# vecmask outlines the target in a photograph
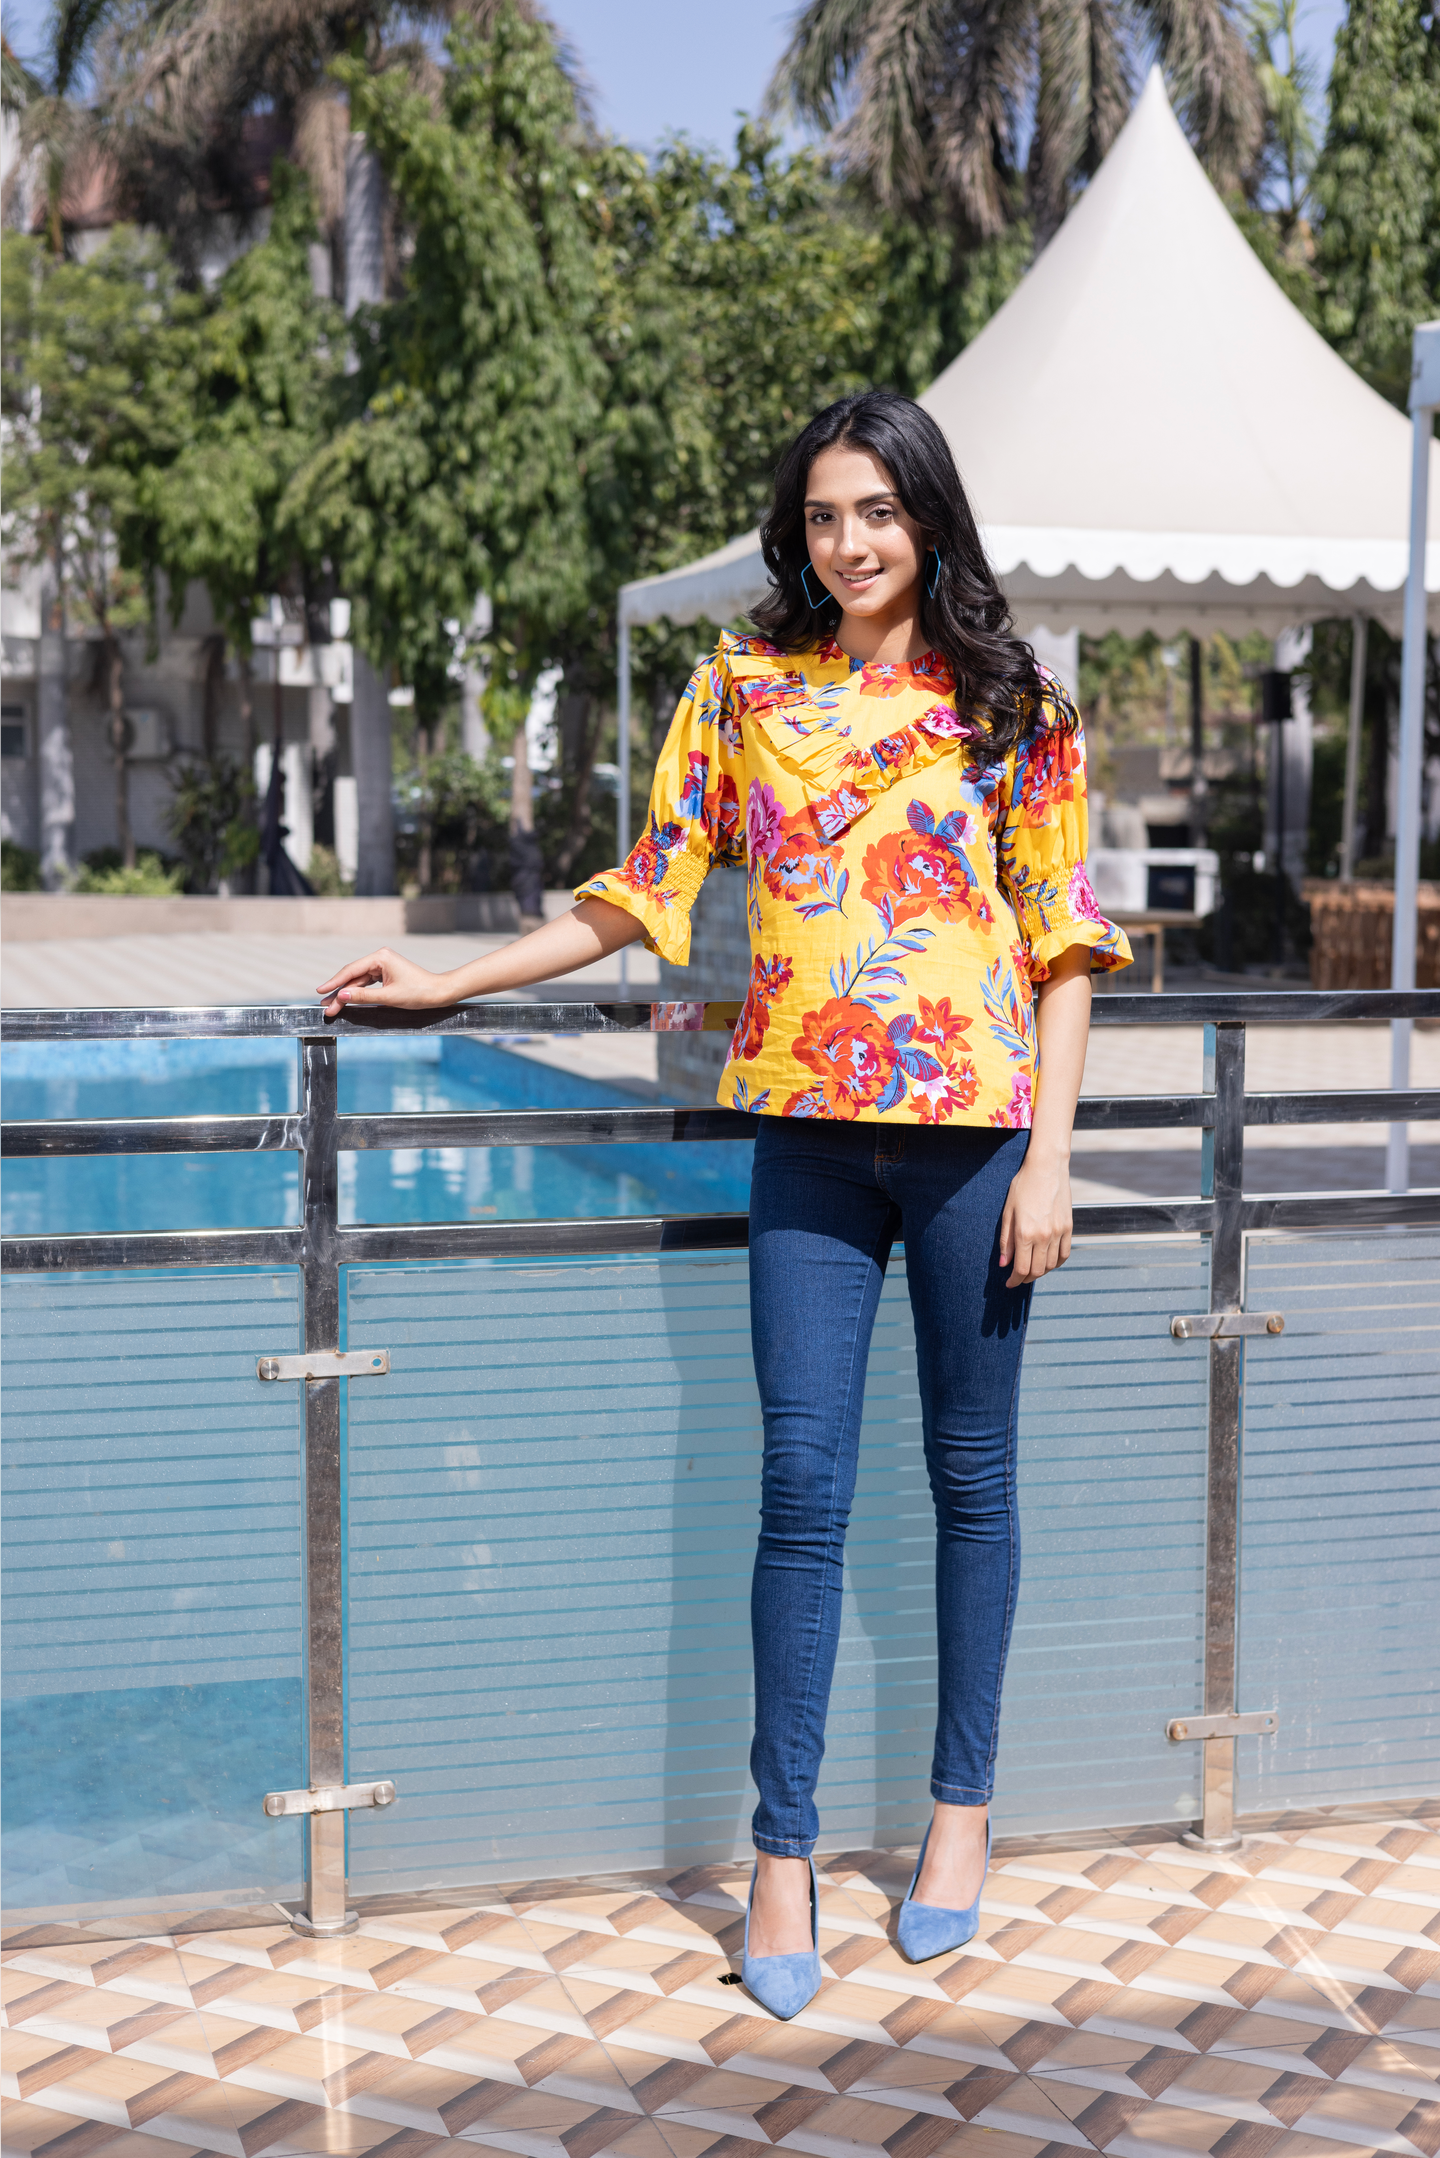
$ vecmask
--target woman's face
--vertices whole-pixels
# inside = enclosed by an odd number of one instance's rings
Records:
[[[812,572],[848,614],[863,618],[897,616],[914,611],[926,545],[921,529],[903,507],[889,473],[867,449],[836,446],[822,452],[811,465],[806,488],[805,523]]]

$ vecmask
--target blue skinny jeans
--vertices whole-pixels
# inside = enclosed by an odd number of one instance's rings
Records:
[[[814,1803],[841,1617],[844,1544],[854,1489],[867,1357],[886,1264],[895,1237],[903,1239],[916,1336],[925,1454],[937,1519],[938,1714],[931,1787],[934,1798],[964,1805],[986,1804],[992,1795],[1001,1688],[1018,1586],[1020,1550],[1016,1500],[1016,1401],[1031,1291],[1007,1289],[998,1261],[999,1227],[1009,1185],[1024,1156],[1029,1134],[970,1126],[906,1127],[765,1117],[756,1142],[749,1218],[752,1342],[764,1424],[761,1527],[751,1594],[757,1719],[750,1768],[760,1796],[752,1827],[757,1849],[783,1856],[809,1856],[820,1825]]]

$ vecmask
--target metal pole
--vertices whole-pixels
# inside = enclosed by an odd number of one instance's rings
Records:
[[[1397,785],[1397,816],[1391,988],[1399,990],[1415,988],[1421,791],[1423,766],[1423,711],[1427,648],[1426,568],[1430,455],[1435,410],[1440,407],[1440,324],[1423,324],[1414,331],[1412,376],[1409,401],[1412,414],[1412,464],[1408,578],[1405,592]],[[1409,1189],[1408,1124],[1391,1123],[1387,1149],[1387,1189],[1397,1192]],[[1399,1090],[1409,1086],[1412,1020],[1392,1021],[1391,1086]]]
[[[1204,764],[1203,647],[1200,640],[1192,636],[1189,641],[1190,702],[1190,726],[1192,765],[1190,811],[1190,845],[1200,849],[1207,844],[1207,783]]]
[[[1368,644],[1368,617],[1357,613],[1352,620],[1352,658],[1344,792],[1341,853],[1339,872],[1341,882],[1353,881],[1354,873],[1359,768]]]
[[[1207,1716],[1235,1714],[1242,1379],[1242,1340],[1211,1338],[1209,1355],[1203,1711]],[[1245,1030],[1243,1024],[1221,1022],[1214,1029],[1215,1120],[1212,1168],[1214,1216],[1210,1266],[1210,1311],[1220,1313],[1239,1312],[1243,1299],[1243,1183]],[[1202,1741],[1202,1814],[1200,1826],[1183,1840],[1208,1850],[1234,1849],[1240,1841],[1234,1830],[1235,1739],[1212,1738]],[[1210,1065],[1207,1027],[1207,1079]]]
[[[623,605],[617,620],[617,715],[618,737],[617,764],[617,850],[619,861],[623,863],[630,853],[631,715],[631,671],[630,626],[624,618]],[[622,947],[618,953],[619,983],[623,992],[628,982],[628,947]]]
[[[1283,723],[1277,720],[1272,729],[1273,755],[1275,771],[1276,903],[1275,942],[1275,964],[1277,969],[1283,969],[1286,949],[1286,912],[1287,882],[1285,864],[1285,752]]]
[[[312,1787],[345,1784],[340,1422],[338,1378],[304,1381],[305,1618],[308,1780]],[[338,1042],[333,1036],[300,1039],[301,1201],[304,1349],[335,1349],[339,1343],[338,1188]],[[358,1915],[346,1909],[346,1813],[336,1810],[306,1815],[309,1855],[306,1911],[292,1922],[298,1932],[326,1937],[354,1930]]]

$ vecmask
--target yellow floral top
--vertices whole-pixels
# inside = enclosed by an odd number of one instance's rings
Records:
[[[1029,1127],[1037,1053],[1031,987],[1069,945],[1091,946],[1094,966],[1117,969],[1131,959],[1126,936],[1101,915],[1086,873],[1087,826],[1083,738],[1074,705],[1051,675],[1033,721],[1004,760],[982,763],[985,728],[955,711],[951,671],[935,653],[909,663],[856,665],[833,641],[801,655],[783,653],[759,637],[724,635],[683,695],[656,770],[646,831],[624,864],[577,889],[623,908],[643,922],[648,946],[675,964],[688,962],[691,907],[713,863],[746,867],[752,968],[717,1099],[742,1110],[846,1120]]]

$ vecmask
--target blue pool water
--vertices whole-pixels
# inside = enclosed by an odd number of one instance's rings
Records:
[[[435,1149],[341,1154],[340,1219],[349,1224],[739,1211],[748,1205],[750,1143]],[[10,1161],[0,1183],[0,1220],[7,1235],[293,1225],[298,1221],[298,1170],[295,1156],[198,1154]],[[297,1105],[297,1053],[287,1042],[178,1041],[12,1045],[0,1053],[6,1119],[62,1119],[286,1112]],[[342,1041],[338,1057],[341,1113],[584,1107],[625,1103],[624,1092],[472,1039]]]

